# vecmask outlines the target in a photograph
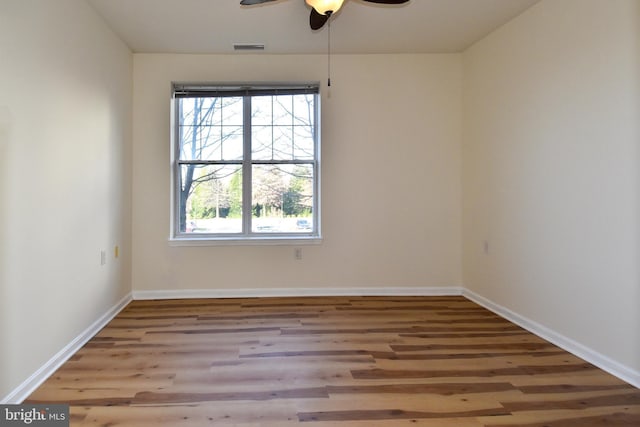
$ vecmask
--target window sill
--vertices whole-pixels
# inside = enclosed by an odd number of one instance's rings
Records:
[[[242,238],[230,237],[218,237],[214,238],[208,237],[187,237],[171,238],[168,240],[169,246],[174,247],[205,246],[234,246],[267,245],[314,245],[322,243],[322,237],[316,236],[308,236],[294,237],[290,236],[282,237],[263,237],[246,237]]]

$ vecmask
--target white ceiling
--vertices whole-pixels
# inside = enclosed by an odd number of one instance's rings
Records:
[[[327,26],[317,31],[310,30],[308,20],[310,10],[303,0],[279,0],[257,6],[240,6],[240,0],[87,0],[135,53],[232,53],[234,43],[260,43],[265,45],[265,53],[324,53],[327,49]],[[536,3],[539,0],[412,0],[401,6],[378,5],[357,0],[346,0],[341,10],[332,18],[331,33],[331,50],[335,53],[425,53],[460,52],[489,33]]]

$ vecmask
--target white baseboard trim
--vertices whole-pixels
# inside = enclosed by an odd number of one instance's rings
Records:
[[[532,333],[548,341],[624,381],[640,389],[640,372],[622,364],[584,345],[554,331],[536,322],[518,314],[468,289],[464,289],[462,295],[472,301],[482,306],[504,318],[518,325]]]
[[[118,302],[97,320],[49,360],[14,390],[0,401],[1,404],[20,404],[38,387],[87,342],[92,338],[124,308],[128,303],[132,301],[132,295],[130,292]]]
[[[350,287],[340,288],[336,287],[328,288],[274,288],[252,289],[201,289],[179,290],[161,290],[133,291],[133,300],[174,299],[213,298],[242,298],[265,297],[301,297],[344,296],[461,296],[463,292],[463,287],[440,287]]]

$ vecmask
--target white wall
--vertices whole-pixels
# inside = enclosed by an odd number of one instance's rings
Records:
[[[636,0],[544,0],[464,53],[463,201],[464,285],[478,294],[565,337],[619,365],[629,378],[640,382],[640,199],[640,3]],[[484,254],[483,241],[489,243],[489,252]]]
[[[10,393],[130,291],[130,214],[131,54],[83,0],[2,0],[0,8],[0,400]],[[107,265],[100,267],[100,249],[107,250]],[[121,258],[114,259],[113,248],[120,244]]]
[[[133,291],[215,289],[394,287],[460,286],[461,282],[460,251],[460,155],[461,71],[460,55],[335,55],[332,59],[332,88],[326,89],[326,57],[291,55],[169,55],[135,54],[134,62]],[[169,245],[170,167],[169,107],[172,81],[289,81],[322,81],[322,245],[303,246],[303,259],[296,262],[292,246],[173,247]]]

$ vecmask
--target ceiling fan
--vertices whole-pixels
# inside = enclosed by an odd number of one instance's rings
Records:
[[[322,28],[332,14],[336,13],[341,7],[344,1],[345,0],[304,0],[312,8],[310,18],[310,25],[311,29],[316,30]],[[400,4],[408,2],[410,0],[363,0],[363,1],[372,3],[383,4]],[[241,0],[240,5],[255,5],[270,2],[276,0]]]

